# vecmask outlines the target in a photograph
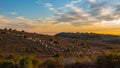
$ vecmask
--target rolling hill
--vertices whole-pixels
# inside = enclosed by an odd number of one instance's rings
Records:
[[[13,52],[23,54],[36,54],[34,53],[41,55],[39,56],[44,55],[48,56],[46,55],[52,56],[56,53],[60,52],[64,54],[66,56],[70,54],[69,52],[72,51],[73,53],[77,53],[80,54],[78,53],[84,54],[80,52],[85,52],[87,53],[89,51],[98,53],[108,47],[113,47],[113,44],[111,44],[103,42],[94,41],[94,40],[98,40],[103,41],[105,37],[106,36],[108,37],[106,38],[107,40],[110,36],[111,40],[113,36],[113,38],[117,38],[117,36],[104,35],[99,35],[95,34],[93,35],[92,33],[92,36],[88,34],[85,34],[85,37],[83,33],[82,35],[82,39],[79,33],[79,36],[78,36],[75,34],[58,34],[55,36],[51,36],[45,35],[34,33],[30,33],[23,31],[18,31],[10,29],[1,29],[0,32],[0,51],[3,52],[8,53]],[[64,38],[66,37],[68,36],[68,38]],[[78,37],[79,38],[76,38],[74,37]],[[62,36],[60,37],[57,36]],[[98,37],[95,37],[96,36]],[[88,37],[90,38],[87,38]],[[102,37],[104,38],[101,38]],[[75,39],[72,39],[73,38]],[[114,46],[115,48],[115,45]]]
[[[18,55],[23,57],[26,56],[32,56],[36,57],[40,59],[45,59],[53,57],[63,56],[64,58],[64,64],[73,64],[71,63],[75,62],[75,58],[79,58],[82,62],[94,62],[98,56],[104,54],[104,52],[107,52],[113,50],[118,50],[120,49],[119,40],[120,37],[118,36],[111,35],[95,34],[73,33],[61,33],[57,34],[54,36],[45,35],[36,33],[31,33],[23,31],[25,30],[19,31],[11,29],[6,29],[6,28],[4,29],[0,29],[0,57],[2,53],[3,54],[6,55],[13,54]],[[5,58],[4,58],[5,60],[7,59]],[[69,66],[68,68],[70,68]],[[114,39],[116,40],[113,40]]]
[[[63,37],[76,39],[87,40],[89,40],[101,42],[105,42],[115,44],[120,44],[120,36],[113,35],[105,34],[89,33],[66,33],[62,32],[64,33],[59,33],[54,36]]]

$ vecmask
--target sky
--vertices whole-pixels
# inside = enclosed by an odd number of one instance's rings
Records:
[[[35,32],[43,34],[55,34],[61,32],[90,32],[106,34],[111,34],[120,35],[120,0],[0,0],[0,28],[11,28],[19,30],[24,30],[30,32]]]

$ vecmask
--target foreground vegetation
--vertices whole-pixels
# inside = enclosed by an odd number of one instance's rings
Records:
[[[87,60],[83,61],[83,58],[74,58],[74,62],[70,64],[64,64],[66,58],[63,58],[65,57],[58,55],[60,56],[56,56],[49,58],[45,58],[44,60],[41,58],[36,58],[31,56],[27,57],[22,57],[14,54],[10,54],[7,56],[6,56],[2,54],[0,54],[0,60],[1,58],[0,63],[0,68],[119,68],[120,66],[120,51],[118,50],[111,50],[113,51],[109,51],[105,52],[101,55],[96,58],[96,60],[90,61],[88,60],[90,59],[85,59]]]
[[[101,55],[97,58],[96,65],[97,68],[119,68],[120,66],[120,50],[115,50],[111,52],[106,52],[102,55]]]

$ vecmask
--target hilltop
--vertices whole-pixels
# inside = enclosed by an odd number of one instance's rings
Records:
[[[103,34],[91,33],[69,33],[61,32],[63,33],[59,33],[54,36],[59,37],[70,38],[74,39],[87,40],[95,41],[100,42],[104,42],[114,44],[120,44],[120,36],[107,34]]]

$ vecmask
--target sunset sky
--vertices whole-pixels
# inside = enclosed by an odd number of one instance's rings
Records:
[[[61,32],[91,32],[107,34],[113,34],[120,35],[120,0],[0,0],[0,28],[11,28],[19,30],[24,30],[30,32],[35,32],[45,34],[53,34]]]

